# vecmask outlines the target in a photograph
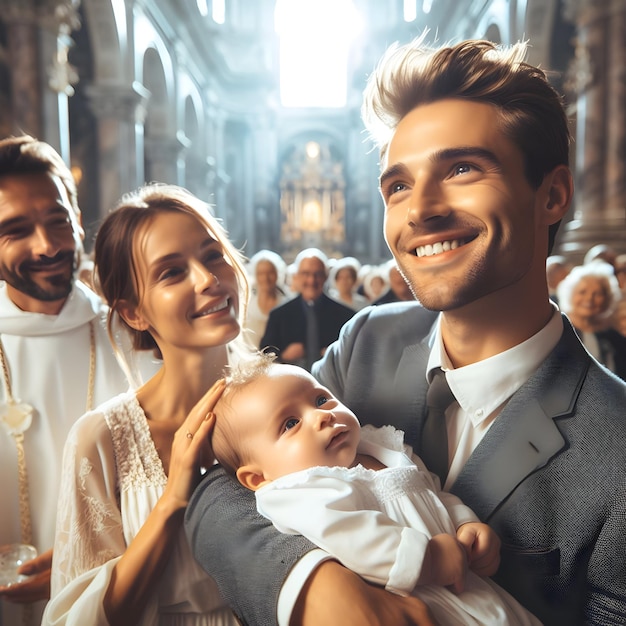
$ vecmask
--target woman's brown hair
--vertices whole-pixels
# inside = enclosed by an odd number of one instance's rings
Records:
[[[133,329],[115,314],[121,301],[134,306],[139,304],[139,285],[134,254],[136,236],[159,214],[166,212],[178,212],[190,215],[205,227],[210,236],[221,244],[226,258],[235,271],[240,291],[240,325],[244,327],[246,306],[248,299],[248,281],[243,262],[243,256],[231,243],[225,230],[216,217],[212,215],[208,205],[183,188],[174,185],[150,184],[124,196],[119,203],[105,218],[97,232],[94,249],[95,275],[96,287],[110,308],[108,323],[109,334],[115,346],[114,319],[119,319],[130,334],[133,348],[137,350],[153,350],[160,359],[158,347],[149,331]]]

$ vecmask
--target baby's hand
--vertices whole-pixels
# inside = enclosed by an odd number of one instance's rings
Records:
[[[491,576],[495,574],[500,563],[500,540],[496,533],[487,524],[476,522],[472,522],[461,525],[457,530],[457,539],[466,549],[470,569],[479,575],[484,576]]]
[[[417,585],[425,585],[429,584],[446,586],[455,593],[461,593],[464,588],[465,577],[468,565],[466,552],[463,545],[454,537],[448,534],[441,534],[431,537],[427,547],[420,577]]]

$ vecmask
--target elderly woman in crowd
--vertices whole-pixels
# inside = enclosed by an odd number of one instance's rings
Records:
[[[590,353],[599,361],[623,379],[626,379],[626,338],[612,327],[612,315],[622,295],[612,266],[603,261],[596,260],[589,263],[573,268],[569,274],[559,285],[557,293],[560,308],[567,314],[582,341]]]
[[[338,260],[331,271],[330,280],[331,287],[329,293],[333,298],[337,300],[356,311],[358,311],[370,304],[369,300],[357,292],[358,274],[361,268],[360,262],[355,257],[345,257]]]
[[[252,256],[248,266],[248,272],[251,279],[252,288],[248,305],[246,327],[250,332],[249,339],[257,348],[264,334],[270,310],[286,302],[289,298],[284,287],[285,283],[286,264],[280,255],[270,250],[263,249]]]

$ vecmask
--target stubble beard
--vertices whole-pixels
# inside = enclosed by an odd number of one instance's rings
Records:
[[[460,309],[474,302],[493,291],[493,286],[486,283],[490,282],[485,271],[486,259],[478,259],[476,264],[469,268],[463,277],[453,276],[447,276],[443,271],[440,279],[431,275],[427,279],[418,271],[413,272],[403,269],[402,273],[409,278],[409,284],[412,292],[418,301],[427,309],[442,312]]]
[[[19,271],[15,272],[6,268],[2,268],[1,274],[4,281],[15,290],[20,292],[31,298],[44,302],[53,302],[65,299],[70,295],[78,268],[78,264],[74,254],[71,255],[71,270],[67,275],[64,271],[48,277],[44,280],[43,284],[32,278],[34,272],[26,267],[20,266]]]

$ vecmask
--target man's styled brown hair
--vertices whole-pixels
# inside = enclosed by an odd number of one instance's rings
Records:
[[[430,47],[424,43],[426,33],[410,43],[402,46],[394,44],[386,52],[369,78],[364,93],[362,117],[369,135],[384,156],[392,136],[400,120],[416,107],[445,99],[461,99],[494,105],[499,113],[496,120],[503,132],[522,152],[526,179],[533,188],[538,189],[546,175],[559,165],[568,165],[570,137],[567,117],[561,97],[548,81],[546,74],[540,69],[525,62],[528,44],[521,42],[506,48],[485,40],[468,40],[452,46]],[[553,244],[560,222],[550,226],[550,250]]]

